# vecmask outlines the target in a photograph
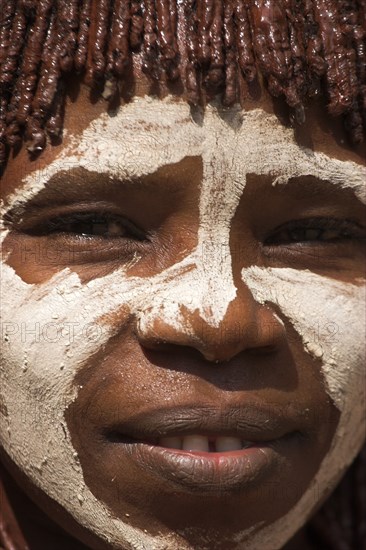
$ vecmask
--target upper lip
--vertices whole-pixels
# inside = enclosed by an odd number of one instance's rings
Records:
[[[270,406],[266,404],[242,404],[226,407],[204,406],[200,405],[193,407],[192,405],[172,408],[156,409],[151,409],[122,421],[116,421],[105,429],[106,433],[141,441],[156,443],[159,438],[169,436],[182,436],[196,434],[214,437],[221,436],[231,436],[254,442],[263,442],[275,440],[295,431],[301,432],[301,423],[298,414],[293,410],[290,415],[288,407],[286,415],[280,406]]]

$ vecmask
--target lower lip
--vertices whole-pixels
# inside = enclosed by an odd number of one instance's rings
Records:
[[[225,452],[201,452],[176,450],[144,443],[122,443],[122,445],[131,458],[144,470],[164,478],[171,483],[190,492],[217,493],[231,492],[243,488],[247,488],[260,482],[279,465],[280,457],[275,449],[281,440],[269,442],[262,442],[244,449]]]

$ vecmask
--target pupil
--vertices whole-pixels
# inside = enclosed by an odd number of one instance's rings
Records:
[[[295,242],[297,241],[301,241],[305,240],[305,229],[297,228],[299,229],[293,229],[291,232],[290,236],[291,240]]]
[[[83,235],[102,236],[114,235],[119,236],[121,233],[121,226],[116,222],[111,222],[104,220],[96,220],[90,219],[69,224],[68,228],[67,228],[69,232],[75,233]]]
[[[108,233],[108,224],[104,222],[96,222],[91,225],[92,233],[92,234],[97,235],[104,235]]]

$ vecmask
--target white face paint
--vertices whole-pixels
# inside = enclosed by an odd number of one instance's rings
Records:
[[[121,328],[105,322],[107,314],[126,309],[136,316],[140,333],[150,330],[158,318],[178,331],[191,333],[193,329],[181,311],[198,312],[210,326],[218,327],[236,296],[229,245],[231,223],[244,188],[247,174],[273,175],[273,185],[285,183],[294,176],[311,175],[343,187],[351,187],[360,200],[366,202],[366,169],[352,162],[342,162],[299,147],[294,141],[292,131],[281,126],[275,117],[258,110],[247,112],[233,109],[226,111],[209,106],[201,123],[193,122],[188,105],[167,99],[163,101],[136,98],[113,118],[103,114],[45,170],[34,173],[25,180],[23,187],[8,200],[3,212],[28,201],[43,189],[48,180],[60,171],[80,167],[124,179],[153,173],[162,166],[178,162],[188,156],[202,156],[203,180],[200,199],[200,224],[197,248],[179,263],[150,278],[126,276],[126,266],[83,285],[76,274],[66,269],[44,284],[30,286],[21,280],[7,264],[3,264],[3,356],[0,385],[0,436],[7,453],[35,484],[72,514],[77,521],[117,548],[184,550],[192,547],[178,536],[154,538],[114,517],[103,503],[96,499],[84,482],[83,473],[64,418],[65,409],[76,399],[78,390],[74,383],[75,377],[91,357]],[[334,281],[307,271],[287,269],[263,269],[252,267],[243,271],[243,278],[259,302],[273,301],[303,338],[305,348],[313,355],[322,357],[324,375],[329,393],[342,414],[332,447],[314,481],[322,495],[332,485],[359,450],[364,436],[365,397],[364,392],[364,291],[362,287]],[[309,489],[295,508],[279,521],[249,537],[246,532],[239,535],[237,548],[269,550],[283,545],[301,525],[314,505],[313,488]],[[309,327],[330,319],[339,325],[338,341],[321,341],[321,353],[309,341]],[[345,426],[353,425],[352,432],[345,435]]]
[[[253,266],[242,271],[242,279],[248,286],[256,300],[262,303],[274,304],[279,307],[283,316],[290,322],[301,337],[305,348],[313,357],[321,360],[327,391],[336,406],[341,412],[340,420],[331,447],[309,489],[289,514],[277,522],[276,529],[277,539],[273,538],[274,530],[266,528],[261,534],[262,548],[270,548],[272,540],[284,541],[301,526],[305,518],[310,515],[315,503],[314,494],[328,493],[335,486],[341,475],[359,451],[366,437],[366,386],[365,382],[366,332],[366,290],[365,286],[340,283],[309,271],[286,268],[272,268],[264,269]]]

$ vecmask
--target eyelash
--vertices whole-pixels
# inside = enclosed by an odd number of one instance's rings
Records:
[[[307,219],[290,221],[280,226],[268,237],[264,241],[264,246],[280,246],[284,244],[288,245],[302,243],[338,243],[343,241],[358,240],[366,237],[366,230],[357,223],[350,220],[343,220],[332,218],[309,218]]]
[[[72,239],[74,235],[84,239],[129,239],[141,241],[149,240],[147,234],[127,219],[109,212],[81,212],[68,215],[60,216],[53,218],[26,231],[29,234],[36,236],[46,236],[54,234],[68,234]],[[118,229],[122,231],[118,235]],[[108,235],[108,229],[111,234]]]
[[[78,212],[67,215],[54,217],[25,232],[35,236],[46,236],[54,234],[61,234],[66,235],[70,238],[87,239],[111,239],[116,240],[120,239],[145,242],[150,240],[148,234],[139,228],[127,219],[110,212],[95,211],[97,212]],[[331,218],[322,218],[318,217],[299,220],[292,220],[276,228],[263,242],[264,246],[273,247],[284,245],[295,245],[301,243],[309,244],[314,243],[325,243],[332,244],[366,237],[366,230],[354,221]],[[112,234],[108,234],[108,230],[113,230]],[[118,234],[118,230],[122,230],[122,234]]]

